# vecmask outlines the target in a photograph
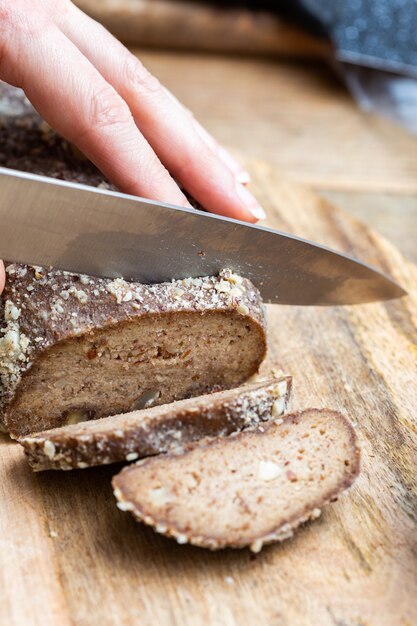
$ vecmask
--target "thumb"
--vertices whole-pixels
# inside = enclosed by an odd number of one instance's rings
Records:
[[[0,294],[1,294],[4,288],[5,280],[5,271],[3,261],[0,261]]]

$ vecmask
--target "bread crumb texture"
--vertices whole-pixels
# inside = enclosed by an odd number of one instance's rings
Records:
[[[217,276],[176,280],[167,283],[148,285],[128,282],[120,278],[114,280],[95,278],[37,266],[6,264],[7,281],[0,307],[0,412],[9,431],[18,435],[104,416],[107,408],[100,406],[99,396],[106,400],[107,385],[121,385],[124,376],[126,389],[115,390],[113,397],[120,397],[116,407],[108,400],[108,415],[171,401],[187,395],[197,395],[221,385],[220,358],[215,362],[214,346],[204,352],[204,343],[208,346],[212,332],[214,341],[223,341],[230,352],[235,341],[240,342],[240,350],[235,356],[235,364],[228,353],[224,369],[230,371],[230,380],[225,386],[239,385],[256,370],[265,353],[265,312],[258,290],[251,282],[226,269]],[[188,387],[170,395],[160,391],[173,380],[174,359],[176,367],[183,366]],[[85,360],[86,381],[78,372],[79,388],[67,389],[75,380],[72,372],[81,359]],[[203,385],[204,372],[193,371],[200,366],[212,371],[218,369],[213,381]],[[35,412],[28,395],[40,394]],[[242,360],[242,341],[247,354],[238,376],[239,364]],[[30,376],[26,376],[36,362],[37,367]],[[60,397],[64,399],[61,412],[58,405]],[[186,315],[194,315],[196,319],[187,321]],[[232,312],[236,320],[243,316],[241,322],[232,321]],[[73,399],[82,398],[78,405]],[[121,400],[126,395],[125,407]],[[158,381],[159,372],[164,380]]]
[[[279,422],[271,421],[231,436],[203,441],[183,451],[146,459],[121,471],[113,480],[114,493],[120,509],[129,511],[139,520],[154,527],[156,531],[172,537],[180,543],[186,542],[212,549],[248,546],[254,552],[259,552],[265,544],[289,538],[301,523],[318,517],[322,508],[352,484],[359,471],[359,449],[354,429],[346,418],[334,411],[310,409],[300,413],[284,416]]]

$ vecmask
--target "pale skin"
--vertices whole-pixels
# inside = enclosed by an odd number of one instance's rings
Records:
[[[69,0],[0,0],[0,79],[23,89],[34,106],[55,130],[78,147],[121,191],[182,206],[190,206],[176,181],[209,211],[253,223],[266,216],[258,202],[245,186],[249,181],[248,173],[195,119],[192,115],[125,47],[100,25],[82,12]],[[3,289],[5,278],[4,266],[0,261],[0,294]]]

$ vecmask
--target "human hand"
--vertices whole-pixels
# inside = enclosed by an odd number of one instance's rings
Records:
[[[73,143],[122,191],[182,206],[190,206],[175,180],[208,211],[250,222],[266,217],[263,210],[243,184],[249,182],[249,176],[238,162],[216,142],[171,93],[162,86],[127,49],[99,24],[87,16],[69,0],[0,0],[0,78],[15,86],[21,87],[37,110],[56,131]],[[4,267],[0,261],[0,294],[4,284]]]
[[[247,173],[194,119],[190,113],[147,71],[137,58],[100,25],[86,15],[69,0],[0,0],[0,78],[13,85],[22,87],[32,104],[54,129],[74,144],[122,191],[187,207],[188,202],[175,180],[208,211],[251,222],[264,217],[263,210],[241,182],[249,182]]]
[[[0,294],[1,294],[4,288],[5,280],[5,274],[4,265],[2,261],[0,261]]]

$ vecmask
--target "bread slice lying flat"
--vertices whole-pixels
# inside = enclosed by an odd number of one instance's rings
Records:
[[[145,459],[122,470],[113,480],[114,492],[121,510],[130,512],[139,520],[153,527],[158,532],[175,538],[178,543],[188,543],[212,549],[250,546],[253,551],[259,551],[263,544],[281,540],[291,536],[296,527],[307,520],[318,516],[322,507],[351,485],[359,471],[359,450],[354,429],[341,414],[328,410],[309,409],[231,436],[202,441],[188,450]]]
[[[292,381],[291,376],[272,380],[249,384],[243,387],[176,402],[166,405],[46,431],[20,439],[31,466],[35,471],[82,468],[124,461],[128,461],[177,449],[207,436],[226,435],[283,414],[288,406]]]
[[[112,281],[25,266],[8,265],[7,280],[0,306],[0,411],[6,428],[14,437],[64,425],[121,413],[240,385],[257,371],[266,351],[264,308],[258,291],[251,282],[225,270],[220,276],[180,280],[154,285],[133,284],[117,279]]]

